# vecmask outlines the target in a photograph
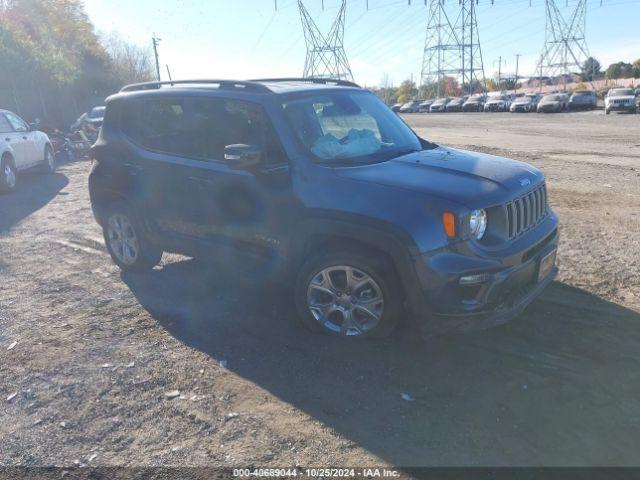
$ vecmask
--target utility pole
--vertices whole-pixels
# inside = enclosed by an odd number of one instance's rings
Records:
[[[159,43],[161,39],[156,37],[155,32],[152,37],[152,40],[154,52],[156,68],[157,77],[157,81],[159,82],[161,81],[160,72],[160,68],[158,52],[157,48]]]
[[[522,55],[520,54],[516,54],[516,68],[515,77],[514,90],[514,94],[517,93],[518,83],[518,75],[519,57]]]
[[[503,57],[499,56],[499,61],[498,80],[498,90],[501,91],[501,72],[502,58]]]

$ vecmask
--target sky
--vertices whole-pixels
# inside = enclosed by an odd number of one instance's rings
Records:
[[[150,45],[154,33],[160,38],[159,53],[163,79],[167,79],[165,65],[169,65],[173,79],[200,78],[228,78],[241,79],[267,77],[302,76],[306,49],[296,0],[84,0],[87,13],[99,32],[116,33],[126,40],[144,46]],[[428,11],[422,0],[387,0],[368,0],[370,10],[366,10],[366,0],[347,0],[344,46],[356,82],[366,86],[378,86],[385,75],[396,86],[411,76],[419,83]],[[545,0],[519,0],[479,0],[477,16],[485,73],[489,78],[497,73],[501,56],[503,74],[514,74],[516,66],[516,54],[520,54],[519,71],[521,76],[532,75],[544,44],[545,20]],[[640,0],[588,0],[586,35],[589,52],[605,66],[617,61],[632,62],[640,57],[640,39],[638,23],[640,16]],[[305,5],[323,33],[327,32],[338,11],[340,0],[324,0],[324,11],[321,6],[322,0],[304,0]],[[563,15],[568,18],[577,0],[556,0]],[[457,5],[457,0],[444,0]]]

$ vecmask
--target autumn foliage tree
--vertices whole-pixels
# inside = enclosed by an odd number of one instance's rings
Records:
[[[16,111],[28,119],[37,115],[53,125],[62,126],[87,108],[103,101],[104,97],[118,90],[125,82],[151,79],[152,68],[136,68],[136,75],[129,75],[123,64],[130,59],[125,56],[114,56],[110,50],[104,46],[85,12],[81,0],[0,0],[0,94],[0,105]],[[147,65],[150,56],[147,52]]]

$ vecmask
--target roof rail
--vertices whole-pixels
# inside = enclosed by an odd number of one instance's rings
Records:
[[[294,77],[290,78],[273,78],[253,79],[249,82],[303,82],[319,84],[333,84],[341,86],[347,86],[351,87],[362,88],[357,83],[346,80],[329,78],[308,77],[302,78],[297,78]]]
[[[159,89],[163,86],[186,85],[209,84],[218,85],[218,88],[223,88],[227,89],[236,88],[242,88],[258,92],[270,92],[270,90],[265,86],[254,81],[220,80],[212,79],[204,79],[200,80],[184,80],[160,81],[140,83],[127,85],[121,88],[120,92],[126,92],[146,90]]]

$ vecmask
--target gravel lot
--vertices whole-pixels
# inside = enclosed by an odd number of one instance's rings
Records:
[[[86,185],[89,163],[64,164],[55,175],[26,174],[17,193],[0,197],[0,465],[226,465],[230,466],[427,465],[638,465],[640,457],[640,170],[640,115],[605,115],[602,111],[556,115],[516,114],[444,114],[408,115],[404,118],[428,139],[458,147],[486,151],[527,161],[546,171],[551,203],[561,220],[560,277],[523,315],[508,325],[482,332],[441,337],[421,343],[406,329],[387,341],[349,343],[308,333],[296,323],[288,293],[275,288],[263,289],[202,262],[166,254],[162,265],[146,275],[122,275],[109,259],[90,210]],[[165,395],[178,389],[175,399]]]

